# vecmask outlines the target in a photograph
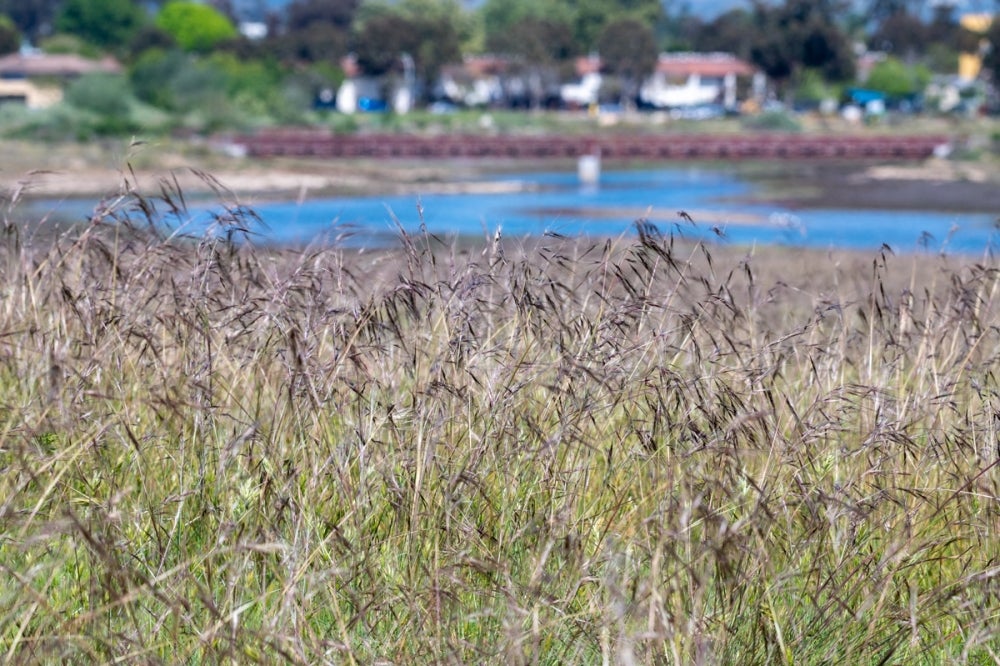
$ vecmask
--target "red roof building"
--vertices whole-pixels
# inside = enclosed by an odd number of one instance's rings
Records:
[[[743,76],[752,76],[758,70],[750,64],[728,53],[664,53],[659,56],[655,71],[669,77],[687,78],[693,74],[704,78],[723,78],[728,75]]]
[[[651,106],[659,108],[672,108],[695,107],[716,104],[730,110],[737,107],[741,90],[745,95],[749,90],[750,96],[757,97],[763,96],[764,76],[754,66],[730,54],[729,53],[664,53],[659,56],[654,72],[643,84],[640,90],[640,99]],[[745,83],[739,86],[741,80]]]

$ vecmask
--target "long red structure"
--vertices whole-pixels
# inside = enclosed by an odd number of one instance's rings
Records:
[[[875,158],[898,159],[924,159],[949,142],[948,137],[927,135],[915,136],[886,135],[822,136],[778,134],[703,135],[693,134],[564,135],[550,136],[510,135],[446,135],[436,136],[389,134],[335,135],[327,132],[308,130],[272,130],[236,137],[232,142],[243,147],[248,155],[256,157],[379,158],[572,158],[596,153],[607,159],[668,160],[697,159],[856,159]]]

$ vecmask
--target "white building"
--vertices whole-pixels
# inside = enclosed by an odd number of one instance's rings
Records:
[[[739,80],[743,79],[751,97],[763,97],[765,83],[764,75],[748,63],[728,53],[665,53],[660,55],[654,73],[644,81],[640,88],[639,97],[642,102],[657,108],[679,108],[718,103],[728,109],[734,109],[738,106]]]
[[[578,58],[575,64],[576,73],[580,77],[578,81],[560,86],[560,97],[565,105],[578,107],[588,107],[598,102],[599,94],[603,80],[600,72],[602,64],[600,58],[595,53],[585,57]]]

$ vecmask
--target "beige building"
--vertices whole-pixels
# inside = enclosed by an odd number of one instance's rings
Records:
[[[61,101],[63,95],[61,87],[56,85],[37,84],[31,81],[23,79],[0,79],[0,104],[12,103],[25,105],[28,109],[39,109],[49,107]]]
[[[982,69],[982,56],[990,46],[984,37],[980,42],[980,47],[976,53],[960,53],[958,73],[960,80],[971,81],[977,79]],[[991,27],[993,18],[991,14],[965,14],[960,19],[960,23],[963,28],[978,35],[985,35]]]
[[[100,60],[90,60],[74,54],[32,54],[16,53],[0,58],[0,103],[19,103],[33,109],[49,107],[61,101],[66,83],[84,74],[104,72],[109,73],[118,73],[122,71],[121,65],[114,58],[107,57]]]

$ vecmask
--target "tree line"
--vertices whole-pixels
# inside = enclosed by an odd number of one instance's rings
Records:
[[[308,103],[309,89],[336,86],[344,75],[339,62],[350,52],[363,73],[381,75],[401,70],[403,53],[410,57],[418,80],[432,83],[444,66],[471,54],[502,54],[513,67],[544,69],[569,77],[576,57],[598,51],[608,73],[634,80],[652,70],[661,51],[727,51],[751,62],[764,71],[780,93],[854,81],[858,45],[890,54],[895,65],[919,66],[930,72],[954,73],[960,52],[982,50],[995,78],[1000,80],[1000,48],[986,48],[985,43],[1000,44],[1000,21],[994,21],[988,35],[974,34],[959,24],[956,5],[938,1],[928,14],[928,0],[870,0],[861,4],[848,0],[749,0],[746,5],[707,20],[691,12],[689,0],[485,0],[471,11],[455,0],[292,0],[280,10],[268,12],[262,0],[0,0],[0,53],[16,50],[24,39],[50,52],[112,53],[128,65],[130,92],[144,103],[170,112],[222,95],[245,111],[258,110],[279,120],[291,101]],[[264,37],[252,39],[237,32],[237,22],[248,9],[267,26]]]

